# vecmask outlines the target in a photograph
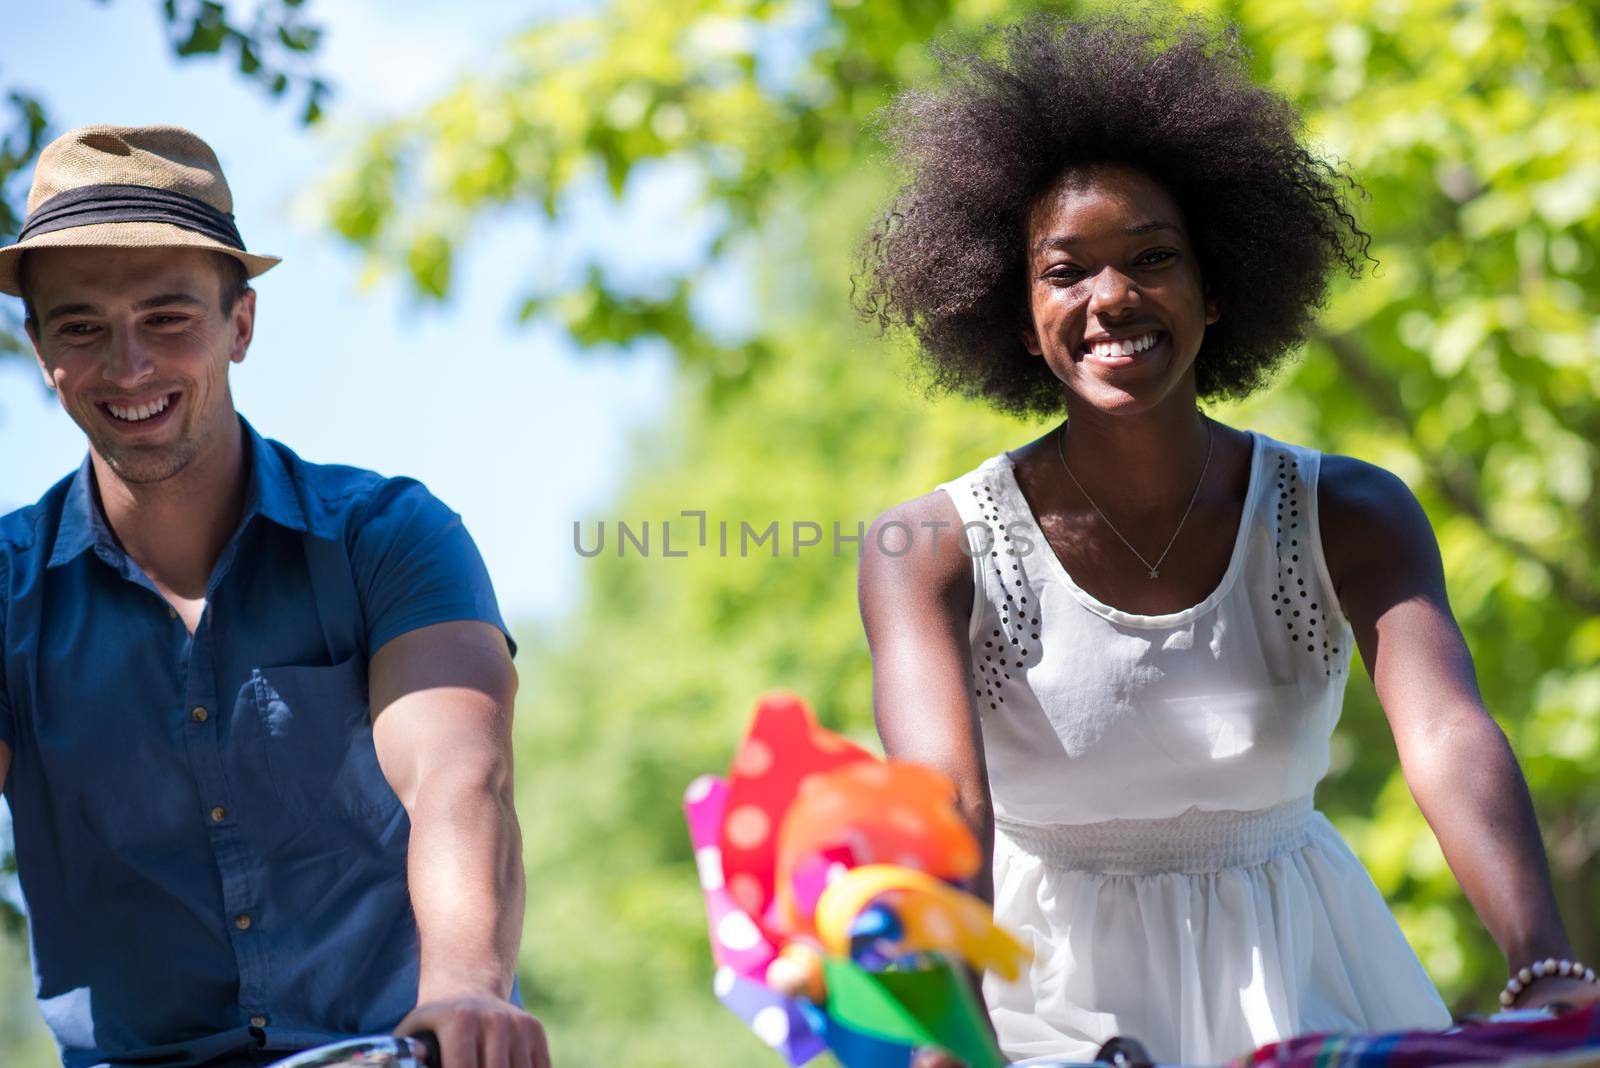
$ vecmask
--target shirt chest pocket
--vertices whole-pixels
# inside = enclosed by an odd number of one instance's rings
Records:
[[[254,669],[239,693],[236,715],[260,755],[273,790],[286,812],[301,820],[343,816],[366,820],[387,820],[400,805],[383,774],[374,748],[364,658],[358,655],[331,666],[280,666]]]

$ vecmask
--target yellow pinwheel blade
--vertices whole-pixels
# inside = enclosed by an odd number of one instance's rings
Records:
[[[990,909],[981,900],[925,873],[896,865],[867,865],[850,870],[828,885],[818,900],[816,915],[817,932],[829,954],[848,957],[850,950],[850,928],[857,915],[880,898],[895,911],[904,929],[902,942],[911,950],[943,952],[956,956],[973,967],[993,971],[1010,981],[1019,977],[1021,964],[1032,956],[1027,949],[994,923]]]

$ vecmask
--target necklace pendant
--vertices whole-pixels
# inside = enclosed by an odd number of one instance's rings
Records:
[[[1158,568],[1150,568],[1149,576],[1153,579],[1158,577]]]

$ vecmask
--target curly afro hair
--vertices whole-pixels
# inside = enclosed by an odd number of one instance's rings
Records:
[[[1206,287],[1223,312],[1208,329],[1196,360],[1197,392],[1204,399],[1241,398],[1264,384],[1278,365],[1304,340],[1337,265],[1358,276],[1369,244],[1341,195],[1359,186],[1299,143],[1300,116],[1287,100],[1252,82],[1236,26],[1219,33],[1196,17],[1169,23],[1147,11],[1089,18],[1039,14],[964,46],[936,46],[942,76],[929,88],[903,92],[881,117],[905,183],[863,242],[854,304],[882,332],[906,327],[931,375],[930,390],[981,398],[1010,414],[1050,417],[1064,410],[1064,387],[1043,361],[1027,352],[1020,335],[1029,315],[1025,240],[1029,207],[1068,167],[1109,160],[1135,166],[1164,186],[1185,214]]]

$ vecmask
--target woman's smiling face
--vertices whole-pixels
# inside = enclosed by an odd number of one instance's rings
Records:
[[[1207,298],[1185,220],[1175,201],[1158,183],[1134,167],[1116,162],[1071,167],[1033,203],[1027,224],[1028,279],[1031,322],[1023,334],[1028,350],[1041,357],[1071,392],[1100,411],[1124,413],[1151,409],[1187,381],[1185,405],[1194,403],[1193,365],[1208,324],[1218,320],[1218,308]]]

